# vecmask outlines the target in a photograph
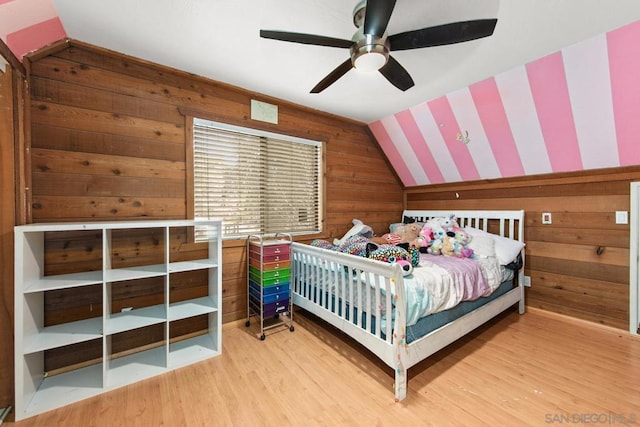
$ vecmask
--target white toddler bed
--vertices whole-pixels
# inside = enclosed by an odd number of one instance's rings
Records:
[[[501,291],[489,296],[470,301],[467,310],[452,320],[447,317],[456,307],[443,313],[447,323],[440,325],[442,321],[425,335],[407,340],[408,329],[412,328],[407,323],[407,294],[403,275],[400,266],[299,243],[292,243],[292,287],[293,303],[326,321],[344,332],[367,348],[395,371],[395,398],[399,401],[406,397],[408,369],[512,306],[519,302],[519,312],[524,314],[524,211],[438,211],[408,210],[403,212],[403,218],[412,218],[419,222],[424,222],[429,219],[454,214],[460,226],[481,233],[490,232],[489,236],[499,244],[515,243],[520,256],[521,265],[514,275],[514,279],[501,284]],[[427,326],[436,316],[427,316],[419,321]]]

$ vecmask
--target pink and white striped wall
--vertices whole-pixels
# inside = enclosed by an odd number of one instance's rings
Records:
[[[566,48],[558,52],[440,97],[420,104],[370,124],[371,129],[405,186],[409,186],[611,167],[640,164],[640,20],[629,25]]]
[[[66,33],[51,0],[0,0],[0,37],[19,60],[27,53],[67,37]]]

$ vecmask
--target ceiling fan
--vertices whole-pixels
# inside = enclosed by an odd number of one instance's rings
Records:
[[[407,50],[465,42],[489,36],[493,34],[497,19],[485,19],[457,22],[410,31],[388,36],[386,31],[396,0],[362,0],[355,6],[353,13],[353,22],[358,29],[351,40],[341,39],[317,35],[280,31],[260,30],[260,37],[270,39],[306,44],[350,49],[350,57],[331,72],[312,89],[310,93],[319,93],[331,85],[353,68],[370,71],[377,70],[392,84],[400,90],[405,91],[415,85],[414,81],[404,67],[390,55],[391,51]]]

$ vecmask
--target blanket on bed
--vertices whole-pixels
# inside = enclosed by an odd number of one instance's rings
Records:
[[[405,276],[403,280],[406,298],[406,326],[412,326],[422,317],[449,309],[464,301],[469,301],[491,294],[502,282],[502,268],[495,256],[466,258],[447,257],[420,253],[418,266],[413,269],[413,273]],[[374,275],[362,271],[359,281],[361,288],[355,287],[351,290],[344,288],[345,280],[340,279],[340,275],[330,274],[338,271],[347,276],[351,275],[351,268],[331,264],[322,266],[316,273],[326,268],[328,274],[317,274],[306,278],[308,282],[323,289],[340,298],[344,298],[349,304],[372,313],[376,311],[373,299],[367,303],[357,296],[368,294],[366,287],[376,287]],[[395,283],[390,283],[389,288],[395,298]],[[379,283],[381,291],[384,295],[385,284]],[[386,321],[387,313],[383,313],[382,323]]]
[[[407,303],[407,326],[415,324],[421,317],[451,308],[463,301],[470,301],[490,294],[502,283],[502,272],[496,257],[477,259],[455,258],[421,254],[419,267],[414,269],[413,274],[404,278],[404,284]]]

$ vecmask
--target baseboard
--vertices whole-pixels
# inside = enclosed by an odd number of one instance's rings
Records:
[[[591,328],[619,335],[622,334],[636,339],[640,339],[640,337],[635,336],[625,329],[616,328],[611,326],[605,325],[559,313],[535,307],[527,306],[525,311],[546,317],[556,319],[575,324],[581,327]]]

